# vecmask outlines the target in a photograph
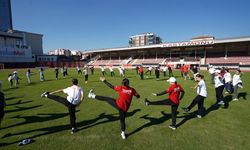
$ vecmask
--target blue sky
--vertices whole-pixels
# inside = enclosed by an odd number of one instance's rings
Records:
[[[59,48],[63,48],[85,50],[128,46],[128,37],[132,35],[148,32],[152,32],[160,36],[164,42],[188,41],[190,38],[202,35],[212,35],[217,38],[221,38],[243,36],[250,36],[250,0],[11,0],[12,4],[12,11],[13,25],[14,29],[43,34],[43,47],[45,52]]]

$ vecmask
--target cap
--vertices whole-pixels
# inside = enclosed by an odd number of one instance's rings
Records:
[[[171,77],[166,81],[169,82],[175,83],[176,81],[177,80],[173,77]]]

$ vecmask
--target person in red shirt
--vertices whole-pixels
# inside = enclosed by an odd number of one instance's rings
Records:
[[[189,66],[187,64],[183,66],[183,70],[184,80],[187,80],[187,78],[190,79],[190,77],[188,73],[189,69]]]
[[[158,93],[152,93],[152,95],[156,96],[160,96],[165,94],[168,93],[169,93],[169,97],[166,99],[158,101],[149,101],[146,97],[145,102],[145,104],[146,106],[151,105],[170,105],[171,107],[172,124],[168,126],[173,130],[177,129],[176,128],[176,119],[177,111],[179,104],[180,100],[183,98],[184,94],[184,89],[178,84],[177,83],[175,78],[174,77],[170,77],[169,80],[167,80],[171,85],[168,89],[162,92],[157,94]]]
[[[143,80],[144,76],[143,70],[143,66],[142,65],[138,68],[140,69],[138,70],[141,80]]]
[[[115,108],[119,111],[121,127],[121,135],[123,139],[126,139],[125,128],[125,120],[126,114],[129,108],[132,101],[133,96],[140,98],[140,96],[136,91],[135,89],[129,86],[129,80],[126,78],[122,80],[122,86],[114,86],[107,81],[106,80],[104,77],[100,77],[100,80],[106,84],[109,87],[113,89],[118,92],[119,96],[117,100],[113,99],[113,98],[96,95],[94,93],[92,88],[90,91],[88,97],[94,99],[105,101]]]

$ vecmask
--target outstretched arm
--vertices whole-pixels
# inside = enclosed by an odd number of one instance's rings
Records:
[[[107,81],[106,81],[105,77],[100,77],[100,80],[103,82],[109,87],[113,89],[114,89],[114,86],[110,83]]]
[[[198,82],[194,87],[190,87],[190,88],[195,89],[199,86]]]
[[[152,93],[152,95],[156,96],[160,96],[166,94],[167,92],[168,91],[163,91],[159,93]]]
[[[55,94],[56,93],[63,92],[63,89],[59,89],[61,90],[57,90],[55,91],[49,93],[51,94]]]
[[[84,94],[82,90],[81,92],[81,100],[82,102],[84,98]]]

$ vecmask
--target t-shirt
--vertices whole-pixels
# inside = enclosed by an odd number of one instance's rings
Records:
[[[138,71],[139,73],[143,73],[143,67],[140,67]]]
[[[242,83],[242,82],[241,78],[239,74],[237,75],[238,74],[234,74],[233,79],[233,83],[232,81],[233,86],[237,85],[238,83]]]
[[[185,73],[188,72],[188,66],[184,66],[183,69],[184,74]]]
[[[231,74],[228,72],[227,71],[224,75],[225,83],[231,82],[232,80]]]
[[[209,69],[209,73],[212,74],[216,73],[215,72],[215,67],[214,69],[213,67]]]
[[[13,76],[9,76],[8,79],[9,83],[13,78]]]
[[[223,78],[219,75],[218,75],[214,77],[215,88],[217,88],[224,85],[222,79]]]
[[[123,86],[116,86],[115,85],[114,90],[118,92],[119,96],[117,100],[116,101],[117,106],[122,110],[122,111],[127,112],[128,108],[129,109],[132,99],[133,96],[137,96],[138,94],[134,88]]]
[[[65,89],[63,89],[63,92],[67,94],[67,96],[68,94],[67,99],[71,104],[76,105],[81,101],[81,96],[83,93],[83,89],[81,87],[74,85]]]
[[[163,67],[163,71],[166,72],[167,68],[168,67]]]
[[[105,68],[103,67],[101,67],[101,71],[104,72],[105,70]]]
[[[113,73],[113,68],[112,67],[109,68],[111,73],[112,71]]]
[[[180,92],[184,92],[184,90],[181,86],[177,84],[174,84],[170,86],[166,91],[166,92],[170,94],[169,95],[168,99],[169,99],[176,104],[179,104],[180,98],[179,100]]]
[[[200,80],[198,84],[197,90],[197,94],[204,97],[208,97],[207,96],[206,84],[204,80]]]
[[[88,68],[86,66],[85,71],[85,75],[88,75]]]

